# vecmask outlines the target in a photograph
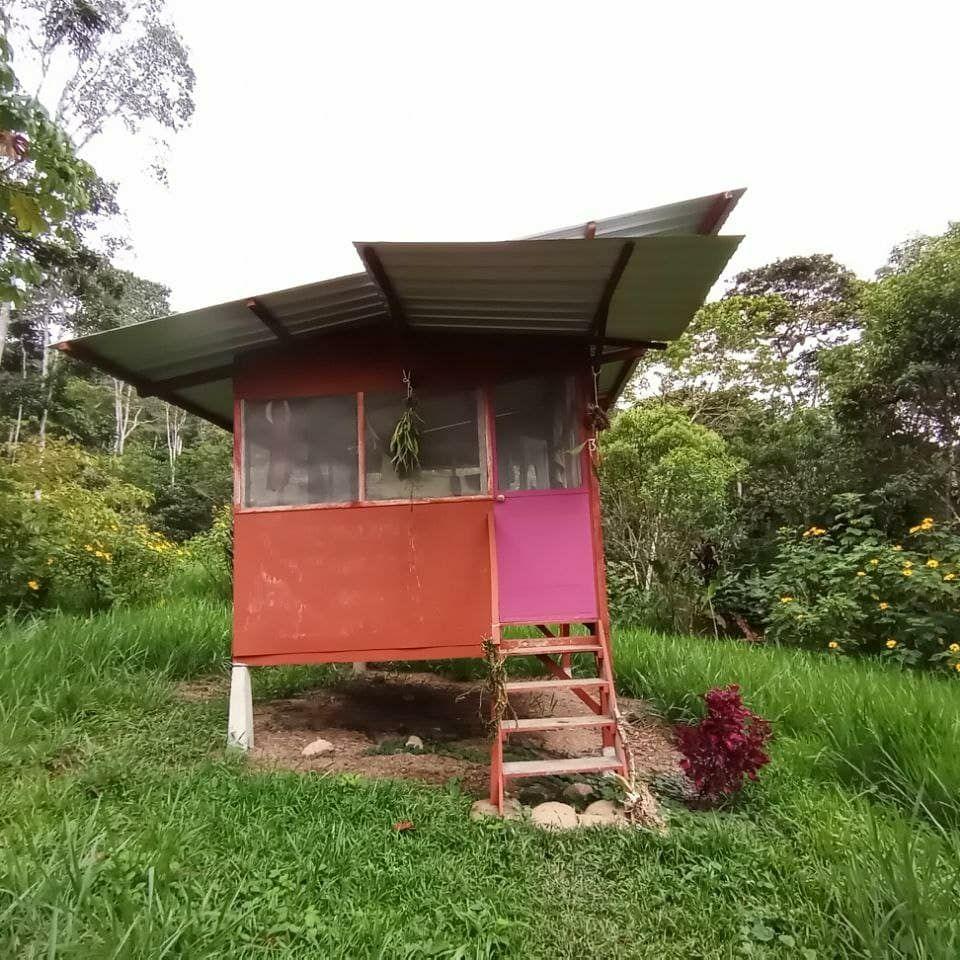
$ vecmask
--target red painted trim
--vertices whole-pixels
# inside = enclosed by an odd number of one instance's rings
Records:
[[[487,458],[486,462],[487,484],[487,492],[491,494],[496,490],[496,467],[497,457],[494,427],[492,388],[491,384],[487,383],[481,386],[480,390],[484,424],[484,434]]]
[[[584,494],[588,490],[583,486],[573,488],[554,488],[523,490],[504,490],[499,492],[505,497],[512,499],[517,499],[529,497],[548,496],[556,496]]]
[[[372,507],[422,505],[458,502],[491,501],[493,497],[489,494],[479,494],[466,496],[435,498],[411,498],[380,500],[354,501],[338,503],[303,504],[262,507],[242,507],[237,512],[241,514],[272,513],[310,510],[357,509]]]
[[[234,656],[233,662],[250,666],[265,666],[287,664],[331,663],[350,663],[360,661],[371,663],[384,663],[413,660],[456,659],[475,659],[482,655],[482,648],[478,645],[430,646],[425,647],[343,650],[313,653],[309,652],[301,652],[259,655]]]
[[[717,234],[745,191],[744,189],[732,190],[717,195],[697,229],[697,233],[704,235]]]
[[[363,504],[366,500],[366,443],[364,394],[361,390],[356,395],[357,441],[358,483],[358,501]]]
[[[233,433],[233,498],[234,514],[242,508],[243,478],[243,460],[242,401],[235,394],[233,405],[233,416],[234,422],[237,426]]]
[[[500,641],[499,588],[499,580],[497,550],[495,531],[495,522],[492,509],[487,517],[489,545],[490,581],[491,589],[491,638],[496,642]]]

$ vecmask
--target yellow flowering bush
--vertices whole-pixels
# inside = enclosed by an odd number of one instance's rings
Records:
[[[149,497],[142,490],[117,478],[108,459],[93,456],[65,441],[50,440],[44,449],[31,445],[20,445],[15,462],[0,466],[0,603],[7,608],[88,610],[104,607],[116,602],[146,601],[158,595],[168,578],[178,547],[144,523]]]
[[[838,502],[838,513],[831,524],[802,531],[781,530],[776,558],[763,580],[767,589],[767,635],[771,640],[840,652],[873,652],[906,663],[924,663],[944,667],[958,675],[960,663],[960,529],[925,516],[910,527],[907,535],[891,543],[875,525],[871,510],[857,498],[849,495]]]

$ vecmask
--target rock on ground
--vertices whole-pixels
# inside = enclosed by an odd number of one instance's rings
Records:
[[[478,820],[487,817],[498,817],[499,815],[495,804],[487,800],[478,800],[471,806],[470,815],[471,819]],[[507,798],[504,802],[503,819],[520,819],[522,815],[522,807],[518,800]]]
[[[580,816],[580,825],[585,826],[627,826],[627,821],[622,809],[618,804],[609,800],[599,800],[590,804]]]
[[[302,749],[301,754],[304,757],[311,757],[331,752],[335,749],[334,745],[329,741],[321,738],[315,740],[308,744]]]
[[[548,829],[568,829],[575,828],[578,824],[578,816],[576,810],[569,804],[551,801],[539,805],[532,810],[531,819],[534,824]]]
[[[581,782],[576,782],[568,785],[564,790],[562,795],[565,800],[573,804],[581,803],[595,796],[594,788],[589,784]]]
[[[408,737],[405,743],[405,747],[413,750],[422,751],[424,750],[424,741],[418,736],[412,735]]]

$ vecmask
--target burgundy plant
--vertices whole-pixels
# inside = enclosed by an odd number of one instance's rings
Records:
[[[738,686],[732,685],[726,688],[713,688],[703,696],[708,710],[706,716],[697,724],[681,725],[676,728],[678,746],[683,758],[679,765],[695,786],[698,798],[703,805],[712,805],[741,790],[746,776],[755,781],[758,771],[771,760],[764,749],[771,736],[769,722],[754,714],[744,706]]]

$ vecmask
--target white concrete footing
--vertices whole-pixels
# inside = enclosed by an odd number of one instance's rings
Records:
[[[361,674],[366,673],[367,667],[366,662],[352,662],[352,672],[355,674]]]
[[[242,664],[233,664],[231,674],[231,683],[229,705],[227,746],[247,751],[254,747],[254,734],[251,680],[248,667]]]

